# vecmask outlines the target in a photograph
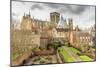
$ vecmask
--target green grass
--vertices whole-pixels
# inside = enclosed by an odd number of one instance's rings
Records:
[[[74,59],[69,55],[67,51],[63,50],[65,49],[61,47],[57,49],[61,52],[60,53],[63,57],[65,62],[74,62]]]
[[[86,61],[93,61],[91,58],[85,55],[81,55],[83,56],[80,56],[81,60]]]
[[[79,53],[81,52],[75,48],[71,47],[69,49],[76,54]]]
[[[33,48],[32,51],[40,51],[40,49],[38,48]]]
[[[16,54],[13,54],[12,56],[12,60],[16,60],[16,58],[20,55]]]

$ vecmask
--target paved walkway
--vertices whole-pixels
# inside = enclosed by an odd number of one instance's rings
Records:
[[[63,63],[61,58],[57,50],[57,58],[59,63]]]

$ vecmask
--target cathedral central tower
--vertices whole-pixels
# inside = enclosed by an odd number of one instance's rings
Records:
[[[52,12],[51,14],[50,12],[50,23],[51,21],[53,25],[57,25],[60,19],[60,13],[56,12]]]

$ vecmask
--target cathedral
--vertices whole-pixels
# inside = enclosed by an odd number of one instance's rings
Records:
[[[61,13],[55,12],[50,13],[50,21],[45,20],[45,21],[37,19],[36,20],[33,16],[33,19],[31,15],[29,11],[29,14],[25,14],[25,12],[23,18],[22,16],[21,24],[20,28],[23,30],[29,30],[36,31],[37,29],[38,32],[44,30],[42,29],[46,29],[53,28],[51,29],[56,28],[62,28],[69,29],[73,29],[73,20],[70,18],[69,18],[67,23],[66,19],[62,18],[64,17],[59,14]]]
[[[49,41],[50,43],[50,39],[56,40],[57,39],[59,41],[63,41],[63,39],[66,43],[66,41],[72,44],[72,46],[79,47],[80,47],[80,44],[91,44],[91,38],[90,34],[89,34],[86,32],[81,31],[81,30],[78,26],[78,24],[75,28],[74,30],[73,25],[73,20],[72,18],[68,18],[67,20],[61,15],[59,14],[61,13],[55,12],[51,12],[50,15],[50,21],[45,20],[45,21],[37,19],[31,16],[30,11],[29,14],[25,14],[25,12],[23,18],[22,16],[21,26],[21,30],[24,30],[31,31],[35,34],[40,36],[40,46],[44,49],[45,49],[48,43]],[[86,38],[88,37],[89,39],[87,40]],[[82,38],[85,38],[83,41]]]

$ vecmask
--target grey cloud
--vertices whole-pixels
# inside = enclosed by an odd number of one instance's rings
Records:
[[[94,15],[90,17],[90,20],[95,20],[95,15]]]
[[[19,21],[18,18],[19,15],[13,12],[12,15],[12,21]]]
[[[96,20],[95,11],[95,7],[91,7],[90,9],[86,9],[88,10],[86,14],[87,14],[86,22],[87,21],[95,21]]]
[[[67,4],[69,5],[63,4],[44,4],[50,8],[55,9],[56,9],[62,13],[66,13],[66,12],[74,14],[80,14],[84,12],[89,6],[79,5],[71,5]]]
[[[35,4],[31,6],[31,10],[37,9],[41,10],[44,9],[40,4]]]
[[[46,3],[48,4],[43,4],[46,6],[50,8],[56,9],[60,8],[60,4],[54,4]]]
[[[95,15],[94,15],[90,16],[90,17],[85,19],[85,21],[89,22],[90,21],[95,21],[96,19],[95,20]]]
[[[73,5],[69,6],[71,5],[67,6],[67,11],[68,9],[70,13],[77,14],[81,14],[89,7],[87,6],[75,5]]]
[[[70,13],[73,14],[78,15],[82,14],[86,9],[87,11],[88,6],[75,5],[67,5],[63,6],[60,10],[60,12],[64,13],[68,12],[66,13]]]

